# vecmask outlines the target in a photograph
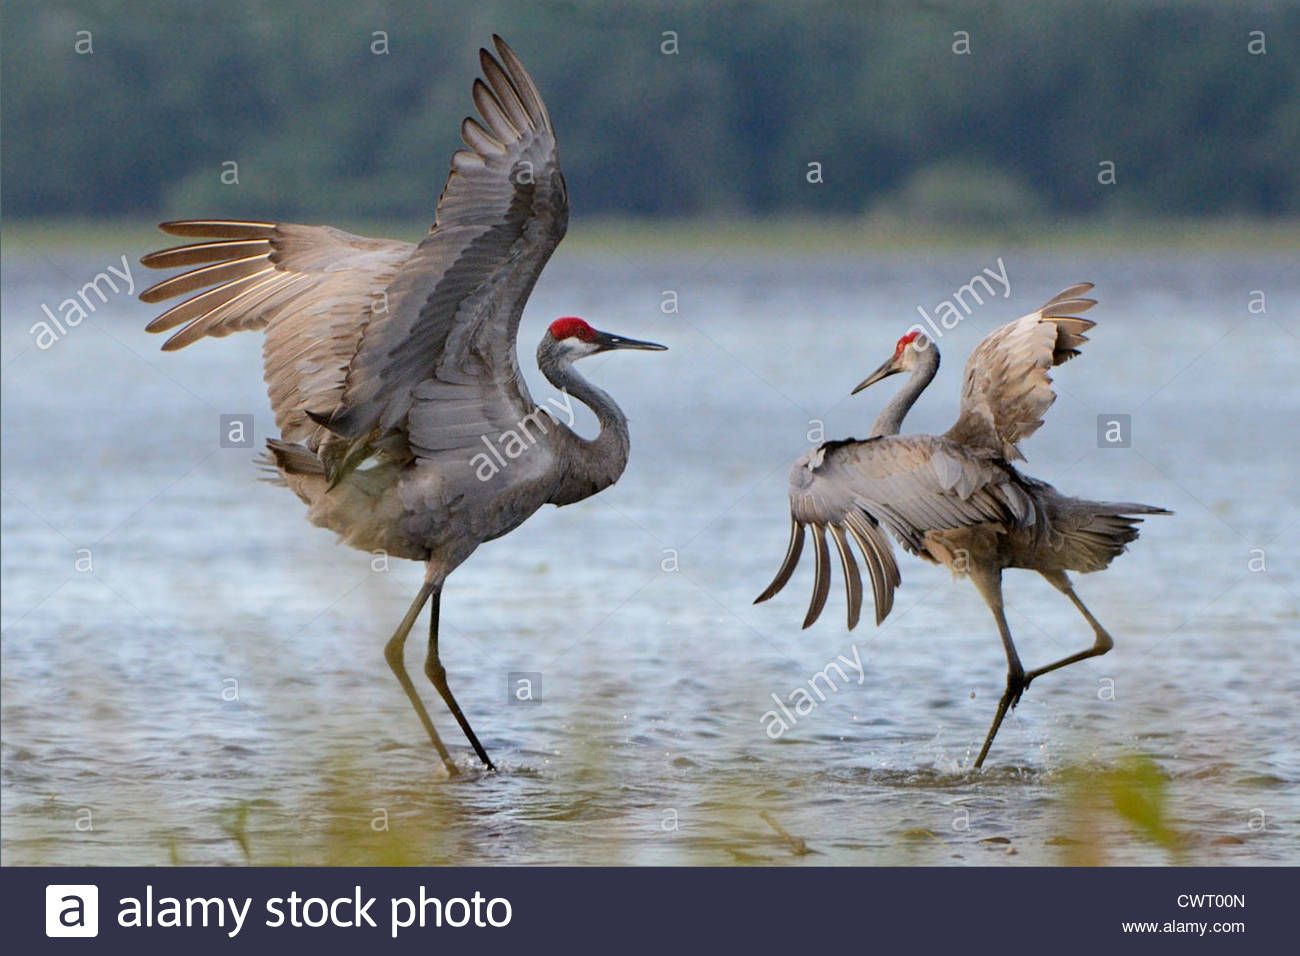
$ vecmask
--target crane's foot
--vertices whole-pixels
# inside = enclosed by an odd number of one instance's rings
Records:
[[[1023,670],[1018,668],[1008,672],[1006,688],[1000,699],[996,713],[983,745],[974,765],[977,769],[981,767],[989,751],[1004,718],[1009,709],[1013,709],[1018,703],[1029,683]]]
[[[480,760],[488,771],[495,772],[497,769],[477,737],[451,691],[447,682],[445,669],[437,658],[431,657],[426,660],[425,670],[426,674],[437,690],[455,719]]]

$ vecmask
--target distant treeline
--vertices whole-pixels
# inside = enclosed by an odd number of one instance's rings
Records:
[[[3,206],[7,216],[214,214],[348,219],[427,216],[437,198],[477,70],[476,49],[500,31],[535,74],[555,120],[576,213],[586,215],[860,214],[977,220],[1089,213],[1142,216],[1296,215],[1300,208],[1300,8],[1293,4],[826,2],[673,3],[329,0],[325,2],[47,2],[5,2],[3,18]]]

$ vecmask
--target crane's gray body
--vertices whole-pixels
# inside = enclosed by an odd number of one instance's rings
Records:
[[[446,449],[401,461],[383,460],[372,467],[352,470],[332,489],[321,459],[300,447],[272,441],[271,450],[280,479],[309,506],[308,517],[314,524],[335,531],[350,545],[366,551],[382,550],[395,556],[431,562],[444,577],[467,558],[479,544],[510,533],[545,504],[567,505],[595,494],[616,482],[626,465],[631,445],[625,418],[609,396],[582,378],[546,341],[539,350],[539,362],[549,381],[595,410],[601,428],[595,440],[586,440],[542,408],[523,406],[510,430],[533,438],[520,456],[510,459],[484,479],[474,457],[488,452],[484,439],[499,448],[503,432],[485,432],[475,445]]]

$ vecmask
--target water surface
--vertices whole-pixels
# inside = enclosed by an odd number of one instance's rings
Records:
[[[987,249],[930,256],[559,255],[539,285],[521,334],[521,358],[538,401],[555,393],[536,375],[531,352],[550,318],[576,313],[609,330],[665,342],[672,351],[599,356],[582,367],[628,411],[635,449],[617,487],[572,508],[543,510],[513,535],[485,546],[452,577],[442,604],[442,649],[454,689],[502,772],[484,776],[420,673],[421,632],[411,640],[409,665],[465,774],[448,782],[383,659],[382,647],[418,587],[420,568],[400,561],[384,571],[306,523],[292,494],[255,481],[254,450],[218,448],[218,415],[254,413],[258,447],[274,426],[261,384],[259,334],[241,334],[164,356],[143,329],[151,309],[117,295],[47,349],[37,348],[29,327],[111,262],[117,253],[11,254],[3,274],[3,852],[7,864],[238,863],[242,862],[979,864],[1075,862],[1300,863],[1300,754],[1296,748],[1297,614],[1297,275],[1278,255],[1131,254],[1053,257],[1021,249]],[[1099,325],[1082,358],[1057,371],[1060,399],[1026,448],[1027,470],[1068,492],[1172,507],[1108,572],[1079,578],[1078,592],[1118,640],[1113,653],[1039,680],[1004,726],[984,773],[970,768],[1002,687],[1005,661],[990,616],[971,585],[909,557],[891,619],[847,632],[839,580],[823,620],[801,632],[811,575],[805,566],[779,598],[754,608],[787,543],[786,470],[814,436],[864,435],[894,381],[849,400],[848,390],[888,355],[898,334],[1002,255],[1012,295],[980,307],[940,341],[945,364],[906,428],[943,431],[955,415],[962,363],[981,336],[1080,278],[1097,282]],[[1087,646],[1092,635],[1071,606],[1034,574],[1008,574],[1009,618],[1027,667]],[[1147,838],[1112,813],[1108,795],[1135,754],[1154,761],[1174,841]],[[763,714],[853,647],[865,667],[774,741]],[[1098,448],[1097,417],[1132,415],[1132,448]],[[509,674],[540,674],[540,701],[513,701]],[[1267,313],[1250,313],[1253,290],[1264,291]]]

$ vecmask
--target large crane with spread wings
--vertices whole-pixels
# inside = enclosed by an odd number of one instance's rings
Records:
[[[189,296],[148,324],[151,333],[176,330],[162,347],[167,351],[241,330],[264,331],[264,374],[280,437],[269,441],[268,467],[308,506],[308,518],[353,546],[425,563],[424,583],[385,650],[386,658],[450,773],[458,772],[404,666],[404,641],[425,604],[432,602],[425,671],[485,766],[494,767],[449,688],[438,648],[440,598],[445,580],[480,544],[511,532],[545,504],[566,505],[594,495],[617,481],[628,462],[630,443],[626,418],[610,397],[575,372],[575,360],[612,349],[661,350],[665,347],[596,330],[577,316],[552,322],[537,349],[538,366],[549,382],[591,407],[600,425],[597,438],[586,440],[534,403],[520,375],[515,344],[524,306],[542,270],[566,232],[569,204],[550,117],[535,84],[511,47],[494,36],[495,54],[480,50],[482,75],[471,91],[482,121],[466,117],[460,128],[466,148],[455,152],[431,229],[418,244],[357,236],[333,228],[266,221],[190,220],[163,223],[163,231],[195,242],[146,255],[141,262],[152,268],[194,267],[140,293],[145,303]]]
[[[898,435],[904,417],[934,377],[941,363],[937,345],[919,328],[898,339],[893,355],[854,389],[855,393],[896,373],[911,372],[909,380],[880,413],[867,440],[829,441],[795,462],[790,475],[791,534],[787,554],[773,582],[754,602],[768,601],[784,587],[798,564],[809,529],[815,548],[814,592],[803,626],[813,625],[826,605],[831,579],[829,537],[838,553],[846,585],[849,629],[858,624],[863,598],[862,580],[851,542],[861,551],[872,588],[877,626],[889,615],[901,576],[886,531],[910,553],[971,578],[995,618],[1008,663],[1006,687],[974,767],[981,767],[1008,709],[1013,708],[1032,681],[1049,672],[1111,650],[1114,641],[1078,597],[1066,572],[1101,571],[1138,536],[1139,515],[1171,513],[1164,509],[1136,503],[1097,502],[1063,495],[1046,483],[1021,473],[1011,462],[1024,459],[1018,446],[1043,424],[1043,416],[1056,398],[1049,370],[1078,355],[1094,322],[1078,316],[1097,303],[1085,296],[1093,287],[1085,283],[1065,289],[1037,310],[991,332],[975,349],[966,364],[959,419],[944,435]],[[1006,568],[1035,569],[1074,604],[1095,632],[1092,647],[1027,672],[1020,662],[1004,613],[1001,579]]]

